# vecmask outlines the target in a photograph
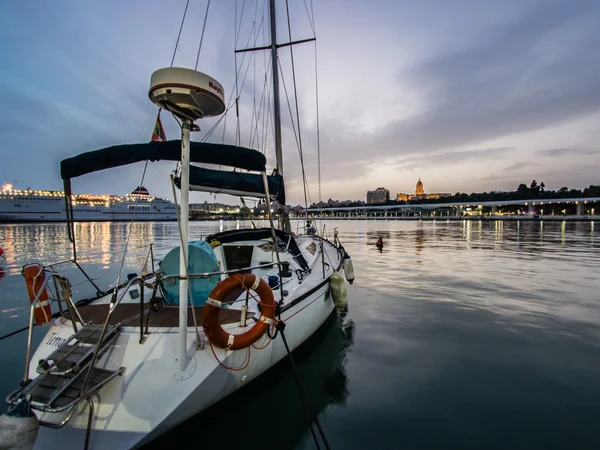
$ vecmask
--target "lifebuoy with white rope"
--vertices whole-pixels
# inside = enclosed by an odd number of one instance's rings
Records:
[[[234,350],[244,349],[253,344],[264,335],[270,325],[274,322],[276,304],[272,290],[264,279],[253,274],[248,273],[232,275],[218,283],[210,294],[202,310],[202,324],[206,335],[210,342],[218,347]],[[223,305],[223,300],[232,292],[240,287],[256,292],[260,298],[261,314],[257,322],[247,331],[241,334],[229,334],[221,325],[219,319],[219,311]]]
[[[45,277],[41,264],[30,264],[23,267],[22,273],[25,278],[30,299],[30,303],[33,303],[40,289],[44,285]],[[35,306],[34,311],[34,317],[36,325],[41,325],[48,324],[52,318],[52,311],[48,296],[47,289],[44,287]]]

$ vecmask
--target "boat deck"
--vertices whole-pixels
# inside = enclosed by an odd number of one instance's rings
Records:
[[[149,327],[177,327],[179,324],[179,307],[176,305],[169,305],[161,306],[157,312],[149,310],[149,306],[146,303],[144,311],[144,327],[149,316]],[[110,319],[109,324],[114,325],[125,321],[124,326],[131,327],[139,327],[141,313],[139,304],[128,303],[124,304],[119,304],[113,312]],[[103,324],[106,319],[108,311],[108,304],[95,305],[91,304],[78,307],[79,312],[85,322],[91,322],[97,324]],[[221,309],[219,312],[220,324],[227,324],[234,323],[240,321],[240,310]],[[198,324],[200,327],[203,307],[194,307]],[[193,326],[193,317],[191,311],[188,310],[188,326]],[[254,317],[254,313],[248,313],[247,318]],[[65,317],[69,319],[69,313],[65,313]]]

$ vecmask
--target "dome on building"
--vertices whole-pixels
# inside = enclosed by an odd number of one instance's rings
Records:
[[[419,177],[419,179],[416,185],[416,190],[415,192],[416,196],[424,195],[424,191],[423,184]]]

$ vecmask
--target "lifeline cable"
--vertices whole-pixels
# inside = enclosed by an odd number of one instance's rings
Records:
[[[0,341],[17,334],[21,332],[29,329],[29,325],[18,330],[12,332],[0,337]],[[35,322],[34,325],[35,326],[36,326]]]

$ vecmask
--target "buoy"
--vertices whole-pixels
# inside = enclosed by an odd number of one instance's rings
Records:
[[[43,288],[43,292],[39,293],[39,298],[34,308],[34,317],[36,325],[41,325],[48,324],[52,318],[52,311],[46,287],[44,284],[45,278],[45,274],[41,265],[36,263],[23,266],[22,273],[26,280],[26,284],[30,299],[30,303],[33,303],[38,294],[39,290]]]
[[[6,259],[4,255],[4,250],[1,246],[0,248],[0,257],[3,261],[4,260]]]
[[[256,275],[248,273],[247,274],[233,275],[219,282],[211,292],[202,310],[202,322],[205,333],[210,342],[219,348],[237,350],[246,348],[253,344],[264,334],[274,321],[276,304],[272,290],[265,280]],[[218,315],[223,306],[224,298],[241,287],[258,293],[261,308],[261,314],[254,325],[245,332],[240,334],[229,334],[222,326]]]
[[[339,310],[347,306],[347,289],[343,277],[335,270],[330,279],[330,286],[333,299],[335,305]]]
[[[377,240],[376,245],[376,247],[380,249],[383,248],[383,241],[381,237]]]
[[[353,284],[355,277],[353,269],[353,264],[351,258],[343,248],[343,267],[345,276],[347,281],[351,284]]]
[[[0,448],[5,449],[24,450],[33,448],[39,429],[39,422],[37,416],[31,411],[31,407],[29,399],[24,399],[7,412],[0,417]]]

